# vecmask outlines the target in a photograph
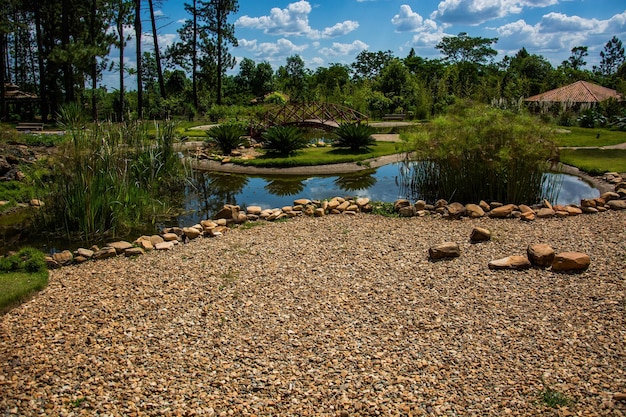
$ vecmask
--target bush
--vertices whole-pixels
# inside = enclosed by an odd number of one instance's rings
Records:
[[[237,148],[242,142],[241,136],[244,134],[245,130],[241,124],[237,123],[231,123],[229,124],[223,124],[212,128],[206,131],[206,133],[209,137],[207,142],[213,143],[218,146],[224,155],[228,155],[232,150]]]
[[[411,191],[427,201],[433,202],[440,198],[467,203],[483,200],[519,204],[532,204],[545,197],[552,198],[544,194],[544,186],[547,179],[544,173],[550,169],[550,161],[557,159],[557,148],[551,139],[552,131],[532,117],[482,106],[455,106],[456,112],[433,120],[429,131],[406,137],[413,140],[414,160],[408,162],[403,176]]]
[[[277,153],[283,155],[292,155],[298,150],[306,147],[308,143],[301,130],[292,126],[274,126],[262,134],[262,137],[265,142],[265,147],[268,151]]]
[[[1,258],[0,259],[0,272],[4,273],[11,272],[24,272],[33,273],[45,271],[47,270],[44,254],[41,252],[33,248],[24,248],[15,254]]]
[[[367,148],[375,143],[375,139],[371,135],[376,131],[373,127],[363,124],[345,123],[340,125],[338,129],[334,132],[337,138],[332,145],[336,147],[346,147],[353,151],[357,151],[363,148]]]
[[[585,110],[577,120],[580,127],[588,128],[592,128],[605,126],[607,121],[605,117],[593,109]]]

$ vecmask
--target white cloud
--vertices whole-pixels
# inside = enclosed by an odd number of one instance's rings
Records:
[[[238,47],[241,48],[249,50],[255,50],[257,46],[257,40],[238,39]]]
[[[355,40],[354,42],[350,43],[338,43],[334,42],[331,47],[327,47],[319,49],[319,53],[326,56],[331,56],[335,57],[340,56],[354,55],[359,52],[368,49],[369,45],[359,40]]]
[[[273,58],[285,56],[289,56],[295,54],[299,54],[308,48],[308,45],[296,45],[288,39],[281,38],[277,42],[273,43],[267,42],[259,44],[255,51],[257,56],[267,58]]]
[[[396,28],[396,32],[421,31],[427,30],[431,31],[436,30],[436,23],[432,20],[428,19],[424,20],[422,16],[412,10],[410,6],[405,4],[400,6],[400,12],[393,17],[391,21]]]
[[[318,67],[324,64],[324,60],[320,57],[315,57],[311,59],[306,62],[312,67]]]
[[[437,10],[432,13],[430,17],[447,23],[460,23],[472,25],[477,25],[487,21],[504,17],[509,15],[521,13],[524,8],[546,7],[552,5],[557,4],[559,0],[442,0],[438,5]]]
[[[303,36],[311,39],[330,38],[344,35],[353,31],[358,28],[359,24],[355,21],[349,20],[339,23],[321,30],[314,29],[310,26],[308,17],[312,10],[310,3],[304,0],[289,4],[285,9],[275,8],[271,8],[269,16],[251,17],[247,15],[241,16],[234,24],[243,28],[257,29],[262,30],[265,34],[283,36]]]
[[[606,21],[600,21],[596,19],[588,19],[577,16],[568,16],[564,14],[551,12],[543,16],[540,23],[541,32],[546,33],[555,33],[579,31],[590,32],[588,31],[602,32],[607,26]]]

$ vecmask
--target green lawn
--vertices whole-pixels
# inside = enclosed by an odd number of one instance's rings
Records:
[[[281,157],[270,154],[265,155],[252,160],[243,160],[235,159],[234,162],[243,165],[261,167],[265,167],[282,168],[286,167],[318,165],[333,164],[351,162],[358,162],[386,155],[390,155],[402,152],[404,144],[397,142],[376,142],[375,145],[365,150],[356,153],[347,149],[327,147],[314,147],[303,149],[293,156],[287,157]]]
[[[577,150],[567,149],[560,150],[560,159],[563,163],[577,167],[582,170],[594,175],[598,175],[608,171],[626,172],[626,150],[612,150],[590,149],[581,149]]]
[[[592,128],[568,127],[562,129],[563,133],[556,133],[555,140],[558,147],[598,147],[614,145],[626,142],[626,132],[622,131],[616,131],[600,128]]]
[[[43,253],[31,248],[23,248],[18,253],[8,256],[0,257],[0,313],[4,313],[14,306],[27,299],[31,294],[42,289],[47,285],[48,279],[48,271],[45,262]]]

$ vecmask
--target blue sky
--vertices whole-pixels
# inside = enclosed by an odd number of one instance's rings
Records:
[[[287,1],[239,0],[239,12],[230,18],[236,28],[235,35],[239,41],[239,47],[230,49],[238,62],[246,56],[258,63],[267,60],[275,69],[284,64],[288,56],[299,54],[311,70],[334,63],[351,64],[361,50],[378,51],[392,50],[397,57],[405,57],[413,47],[418,55],[430,59],[441,57],[435,46],[444,37],[466,32],[470,35],[499,39],[494,47],[498,52],[496,62],[524,47],[531,53],[542,55],[556,67],[570,56],[571,49],[576,46],[588,46],[587,69],[599,63],[599,53],[614,35],[626,43],[626,2],[619,0],[343,0],[297,0]],[[178,40],[176,30],[188,16],[184,10],[183,1],[163,0],[159,10],[160,42],[161,49]],[[134,41],[130,41],[126,50],[127,65],[134,66]],[[146,48],[151,48],[149,21],[145,21],[144,26]],[[117,84],[116,75],[105,75],[105,84],[113,86]],[[115,59],[118,51],[112,51],[111,58]],[[230,73],[239,71],[237,66]]]

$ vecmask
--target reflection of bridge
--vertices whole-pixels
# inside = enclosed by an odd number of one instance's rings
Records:
[[[323,103],[312,102],[308,103],[291,103],[287,104],[275,112],[269,111],[264,115],[263,123],[263,129],[268,129],[273,126],[280,125],[293,125],[318,128],[326,130],[332,130],[344,123],[360,123],[368,120],[367,116],[348,107],[331,103]]]

